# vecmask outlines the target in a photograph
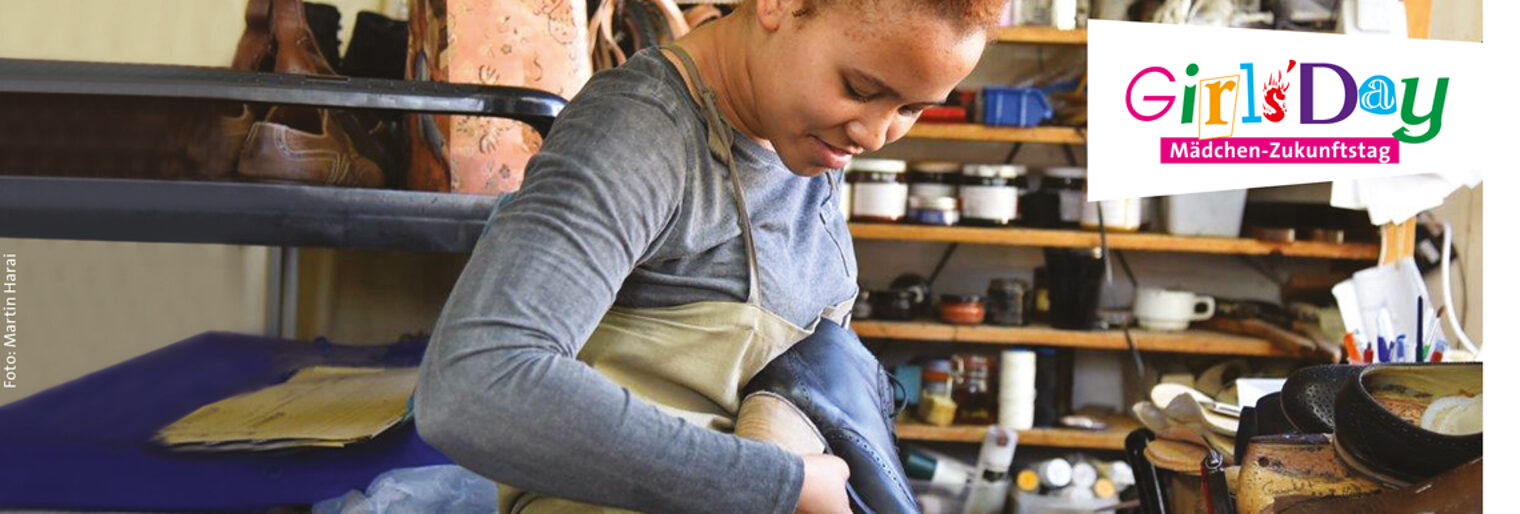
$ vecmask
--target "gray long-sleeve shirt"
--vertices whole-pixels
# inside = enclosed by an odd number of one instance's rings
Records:
[[[442,312],[424,359],[416,399],[416,423],[421,436],[459,464],[498,482],[556,497],[652,512],[792,512],[803,479],[801,459],[777,447],[696,426],[654,408],[574,358],[609,306],[664,307],[711,300],[744,302],[748,295],[747,263],[727,170],[706,147],[706,124],[674,66],[653,49],[639,52],[621,67],[596,74],[562,113],[538,154],[529,162],[522,190],[500,202]],[[763,307],[801,326],[807,326],[826,308],[856,294],[856,264],[852,244],[827,177],[804,178],[789,172],[775,153],[739,134],[735,154],[752,221],[760,269]]]

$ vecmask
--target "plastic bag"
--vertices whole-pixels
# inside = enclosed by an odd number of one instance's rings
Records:
[[[390,470],[376,477],[369,486],[366,494],[353,489],[342,496],[325,500],[314,505],[311,511],[315,514],[459,513],[495,514],[497,510],[497,488],[494,482],[457,465],[436,465]]]

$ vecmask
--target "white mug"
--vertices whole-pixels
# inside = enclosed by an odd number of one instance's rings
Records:
[[[1134,306],[1134,313],[1142,328],[1160,331],[1176,331],[1186,329],[1191,321],[1200,321],[1210,319],[1215,313],[1215,299],[1209,296],[1199,295],[1191,292],[1150,287],[1142,287],[1137,290]]]

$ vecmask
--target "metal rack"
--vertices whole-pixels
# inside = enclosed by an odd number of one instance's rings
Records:
[[[297,248],[305,246],[417,251],[470,252],[498,198],[489,196],[257,183],[0,176],[0,237],[255,245],[272,247],[269,265],[268,335],[294,336]],[[242,71],[209,67],[13,59],[0,59],[0,94],[33,94],[176,98],[513,118],[545,134],[567,102],[558,96],[526,88]]]

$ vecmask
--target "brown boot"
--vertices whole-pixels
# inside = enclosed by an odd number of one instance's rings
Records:
[[[232,69],[246,71],[269,71],[273,68],[274,40],[271,30],[272,0],[249,0],[245,10],[245,29],[239,41],[231,67]]]

